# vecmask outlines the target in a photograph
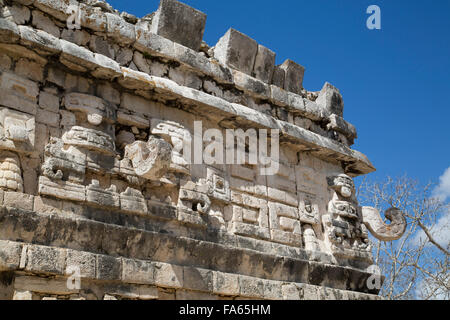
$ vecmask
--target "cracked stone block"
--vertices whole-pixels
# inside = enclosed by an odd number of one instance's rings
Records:
[[[284,89],[291,92],[295,93],[300,94],[303,86],[303,79],[305,68],[291,60],[287,59],[280,67],[281,69],[285,71],[284,85]]]
[[[234,29],[230,28],[224,36],[217,43],[214,50],[214,55],[220,62],[249,75],[252,73],[256,55],[258,50],[258,46],[257,42],[246,35]]]
[[[333,114],[335,114],[341,117],[343,116],[343,112],[344,104],[342,96],[337,88],[330,84],[331,83],[326,82],[321,90],[317,99],[316,100],[316,104],[328,110]]]
[[[269,49],[261,45],[258,45],[258,50],[257,52],[253,69],[253,73],[256,78],[266,83],[270,83],[274,72],[275,64],[275,53]]]
[[[194,50],[198,52],[202,41],[207,15],[183,3],[173,0],[161,0],[159,7],[153,18],[150,31]]]

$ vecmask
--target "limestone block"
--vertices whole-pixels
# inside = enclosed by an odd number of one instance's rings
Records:
[[[31,292],[29,291],[15,291],[14,293],[13,300],[33,300],[33,296]]]
[[[99,36],[91,36],[89,44],[89,48],[90,48],[92,52],[101,54],[112,59],[116,58],[115,57],[115,53],[112,45],[111,42],[104,38]]]
[[[272,80],[273,75],[275,66],[275,53],[269,49],[261,45],[258,45],[258,50],[255,59],[253,70],[253,75],[258,79],[266,83],[270,84]]]
[[[59,97],[50,93],[43,91],[41,91],[39,97],[39,106],[44,109],[55,113],[59,111]]]
[[[109,13],[105,13],[107,24],[107,31],[108,35],[114,38],[121,43],[126,44],[124,45],[130,44],[134,42],[136,37],[135,34],[135,26],[127,22],[119,16],[115,14]]]
[[[21,243],[0,240],[0,271],[14,270],[18,269],[21,257],[22,247]]]
[[[98,84],[97,87],[97,95],[105,100],[117,105],[120,104],[120,92],[114,88],[108,83],[103,83],[105,84]]]
[[[303,87],[303,79],[305,68],[298,64],[288,59],[279,67],[285,72],[284,87],[285,90],[298,94],[300,94]]]
[[[122,281],[127,283],[148,284],[155,284],[154,275],[155,266],[153,263],[146,261],[132,259],[128,259],[122,258]]]
[[[122,74],[119,63],[118,63],[112,59],[105,56],[101,54],[95,53],[94,55],[96,62],[98,66],[96,70],[92,72],[92,76],[96,77],[95,78],[112,80],[112,79],[123,76],[122,75]]]
[[[282,290],[279,281],[265,280],[264,281],[264,299],[275,300],[279,300],[282,295]]]
[[[72,267],[79,268],[81,278],[96,279],[96,256],[91,253],[80,251],[67,249],[66,266],[66,270],[71,270],[68,268]]]
[[[69,7],[70,6],[78,7],[78,1],[74,0],[67,0],[63,1],[55,0],[35,0],[33,3],[35,7],[53,16],[62,21],[66,21],[70,14]]]
[[[60,58],[60,61],[66,65],[70,68],[74,68],[76,71],[95,70],[97,66],[97,62],[93,53],[89,50],[85,48],[72,43],[62,39],[60,39],[60,43],[62,51]],[[85,68],[80,70],[76,70],[75,66]]]
[[[28,114],[5,108],[0,108],[0,149],[12,150],[18,152],[33,152],[35,145],[35,117]]]
[[[65,271],[66,249],[56,248],[33,245],[28,247],[27,253],[27,257],[25,269],[26,271],[42,273],[59,274],[63,274]]]
[[[21,290],[29,290],[35,293],[61,295],[65,295],[78,292],[76,290],[70,290],[67,286],[67,280],[64,278],[56,278],[52,279],[40,277],[26,276],[20,276],[15,278],[15,284],[16,289]],[[58,300],[55,298],[45,297],[41,300]]]
[[[121,210],[122,210],[128,213],[143,214],[147,214],[148,210],[146,201],[144,197],[141,192],[141,191],[128,187],[124,192],[120,193],[120,200]]]
[[[20,33],[18,27],[15,23],[3,18],[0,18],[0,42],[3,43],[13,43],[18,42],[18,41],[20,37]]]
[[[97,255],[96,266],[96,279],[103,280],[115,280],[117,281],[121,279],[122,273],[122,259],[111,256],[103,255]]]
[[[105,189],[101,187],[98,180],[92,180],[91,184],[86,187],[86,202],[102,207],[116,208],[120,208],[120,198],[115,185],[111,185],[109,188]]]
[[[20,33],[21,37],[21,43],[34,48],[38,48],[43,51],[41,52],[43,55],[59,53],[62,51],[61,44],[58,38],[52,35],[45,31],[40,30],[36,30],[30,27],[26,26],[19,26]]]
[[[274,71],[272,78],[272,83],[273,85],[284,89],[285,77],[285,70],[281,68],[281,65],[277,66],[275,66]]]
[[[318,97],[315,102],[318,105],[329,111],[330,113],[335,114],[341,117],[343,116],[343,112],[344,104],[342,96],[337,88],[327,82],[326,82],[320,92]]]
[[[154,263],[155,273],[154,272],[155,284],[158,286],[168,288],[175,288],[179,289],[183,288],[183,272],[184,268],[183,267],[171,264],[155,262],[157,263]]]
[[[270,87],[263,82],[244,73],[237,70],[233,70],[233,76],[235,83],[237,87],[249,92],[249,94],[258,96],[263,97],[270,97]]]
[[[92,150],[109,155],[115,155],[115,142],[113,138],[108,134],[98,130],[90,129],[78,126],[74,126],[68,131],[63,135],[62,139],[64,143],[70,145],[88,149],[88,150]]]
[[[107,32],[107,19],[105,14],[100,7],[96,7],[80,3],[79,8],[82,19],[81,20],[81,26],[99,32]]]
[[[17,155],[13,153],[9,152],[2,152],[0,156],[0,188],[6,190],[21,192],[24,190],[24,186],[21,174],[22,174],[19,159]]]
[[[206,269],[191,267],[183,267],[183,288],[185,289],[201,291],[213,291],[213,271]]]
[[[260,279],[252,277],[247,276],[239,275],[239,279],[240,295],[247,297],[257,298],[265,296],[264,295],[264,281]]]
[[[75,30],[68,29],[64,29],[61,34],[61,38],[65,40],[76,44],[81,46],[85,46],[90,40],[90,35],[87,31],[83,30],[79,30],[73,29]]]
[[[157,34],[197,51],[199,50],[202,41],[206,20],[206,15],[203,13],[187,5],[177,1],[171,0],[161,0],[159,7],[153,18],[150,30],[152,33]]]
[[[30,15],[30,11],[27,7],[15,4],[13,6],[9,7],[9,12],[13,18],[15,23],[19,25],[25,24],[25,23],[29,21]]]
[[[239,295],[239,278],[237,274],[224,273],[220,272],[214,272],[213,277],[213,292],[216,294],[235,296]]]
[[[0,92],[2,96],[1,103],[6,106],[20,111],[32,114],[36,114],[36,107],[37,97],[39,93],[38,87],[36,83],[30,80],[23,78],[11,73],[4,73],[0,75]],[[13,99],[14,96],[18,99]]]
[[[278,203],[272,202],[268,202],[270,219],[271,237],[272,241],[286,244],[296,246],[302,246],[301,227],[298,214],[298,208],[285,205]]]
[[[122,109],[117,112],[117,122],[123,125],[132,126],[134,126],[141,129],[145,129],[150,127],[150,123],[148,119],[141,115],[135,114],[137,113],[131,114],[130,114],[128,110],[125,113]]]
[[[27,59],[20,59],[16,64],[15,70],[16,74],[23,76],[30,79],[34,81],[39,81],[39,82],[43,81],[43,67],[42,65]]]
[[[0,56],[0,70],[3,71],[8,71],[11,69],[12,65],[12,60],[8,55],[4,54]]]
[[[134,43],[134,47],[142,52],[146,52],[150,54],[154,54],[159,56],[163,55],[171,57],[174,53],[174,42],[159,35],[140,29],[137,24],[135,28],[136,36],[136,42]]]
[[[51,127],[59,127],[60,117],[60,115],[61,114],[38,108],[36,116],[36,122],[40,123],[45,124]]]
[[[84,202],[86,198],[85,186],[70,182],[66,181],[53,181],[48,178],[42,175],[39,179],[39,194],[44,195],[55,197],[61,199],[71,200],[75,201]]]
[[[177,208],[174,206],[162,203],[158,201],[149,200],[147,203],[149,214],[150,216],[166,220],[176,220],[177,218]]]
[[[52,20],[41,12],[37,10],[33,10],[32,15],[32,25],[38,29],[42,30],[52,35],[57,38],[61,37],[60,36],[60,31],[59,29]]]
[[[231,28],[227,32],[217,43],[214,50],[214,56],[222,63],[247,74],[251,76],[258,48],[258,45],[256,41],[238,31]]]
[[[17,208],[29,211],[33,210],[34,197],[35,196],[26,194],[19,192],[5,192],[4,195],[3,205],[6,206]]]
[[[70,93],[65,95],[64,99],[64,103],[67,110],[83,112],[87,115],[87,119],[90,124],[98,126],[104,121],[111,122],[115,119],[115,113],[114,109],[109,106],[107,102],[100,98],[95,96],[79,93]]]

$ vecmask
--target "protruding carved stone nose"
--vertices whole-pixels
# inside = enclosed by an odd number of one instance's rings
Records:
[[[395,208],[389,208],[385,213],[385,217],[392,222],[389,224],[384,223],[378,210],[372,207],[361,207],[363,222],[367,227],[374,237],[380,240],[385,241],[391,241],[400,239],[403,235],[406,229],[407,222],[403,214],[399,209]]]
[[[137,175],[149,180],[158,180],[166,173],[170,166],[172,154],[172,146],[163,139],[154,136],[150,136],[148,142],[137,141],[125,147],[125,157],[131,160],[134,169]]]

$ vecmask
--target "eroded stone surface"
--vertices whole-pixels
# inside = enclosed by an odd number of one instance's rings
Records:
[[[275,53],[242,33],[231,28],[212,49],[202,41],[206,15],[175,0],[162,0],[157,12],[140,19],[125,13],[120,14],[103,1],[84,1],[22,0],[19,5],[6,3],[0,21],[0,269],[16,276],[8,287],[0,286],[0,297],[43,300],[68,299],[269,299],[375,298],[376,291],[368,289],[364,281],[372,275],[364,270],[372,263],[368,232],[383,240],[397,239],[405,231],[401,212],[393,208],[385,213],[394,222],[386,226],[375,209],[360,207],[356,198],[352,177],[374,171],[373,166],[365,156],[349,147],[357,136],[355,127],[343,119],[343,101],[339,90],[327,83],[320,92],[307,91],[302,85],[304,68],[290,60],[279,66],[274,65]],[[186,149],[185,141],[206,148],[214,139],[201,141],[209,129],[226,137],[226,129],[278,129],[277,137],[279,156],[264,154],[264,163],[251,162],[252,145],[242,144],[244,163],[195,162],[200,149]],[[73,267],[81,268],[82,289],[67,289],[66,281]],[[70,29],[67,23],[71,5],[80,8],[82,29]],[[240,143],[239,136],[234,130],[231,143],[214,149],[214,156]],[[201,130],[194,128],[194,120],[202,123]],[[276,172],[269,173],[268,165],[276,167]]]

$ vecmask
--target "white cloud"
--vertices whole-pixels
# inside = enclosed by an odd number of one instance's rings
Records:
[[[446,201],[447,198],[450,198],[450,166],[439,179],[440,181],[438,186],[434,189],[432,194],[434,198],[435,197],[438,198],[443,201]]]
[[[450,242],[450,210],[447,210],[447,212],[444,212],[433,227],[428,226],[430,232],[436,242],[443,247],[446,248]],[[417,232],[412,240],[412,244],[418,245],[422,242],[426,240],[426,234],[421,230]]]

